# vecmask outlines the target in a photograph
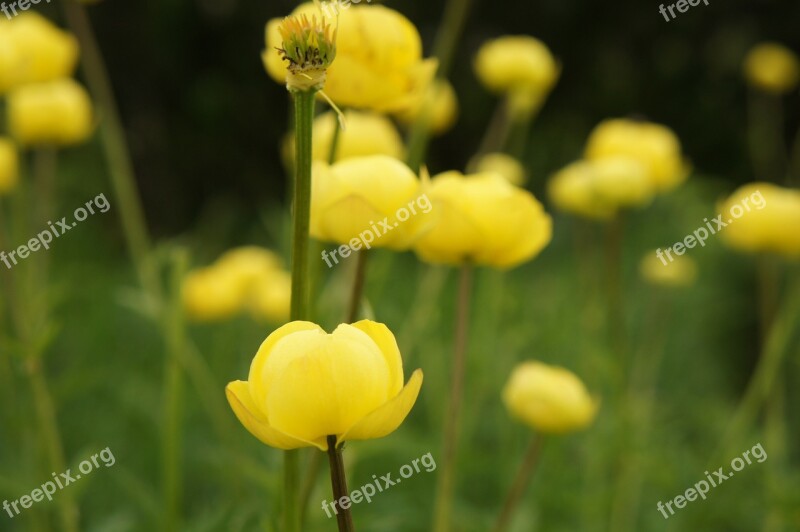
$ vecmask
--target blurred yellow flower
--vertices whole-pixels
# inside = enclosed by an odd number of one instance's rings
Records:
[[[184,280],[182,291],[184,309],[190,318],[197,321],[215,321],[229,319],[238,314],[241,310],[245,297],[239,289],[240,285],[239,279],[229,271],[210,266],[191,271]]]
[[[582,381],[571,372],[561,367],[551,366],[535,361],[526,361],[515,367],[502,393],[502,397],[506,407],[512,415],[541,433],[565,433],[585,428],[595,419],[599,403],[591,398]]]
[[[310,233],[316,239],[346,244],[354,240],[364,240],[359,235],[376,228],[379,236],[370,245],[398,250],[408,249],[417,236],[424,218],[421,214],[430,209],[419,179],[403,162],[387,156],[375,155],[366,157],[352,158],[330,165],[321,161],[315,161],[312,168],[311,226]],[[397,214],[400,209],[405,209],[408,216],[404,221]]]
[[[273,323],[279,323],[287,321],[290,317],[291,295],[291,273],[283,271],[276,271],[268,276],[261,276],[253,285],[251,297],[251,314],[258,320],[262,320]]]
[[[720,205],[718,211],[728,219],[734,211],[742,213],[720,232],[724,242],[734,249],[747,252],[772,252],[791,258],[800,258],[800,191],[781,187],[770,183],[762,182],[755,182],[743,186],[738,189]]]
[[[19,175],[19,162],[17,149],[13,141],[5,137],[0,137],[0,195],[6,194],[14,189],[18,183]]]
[[[671,260],[665,264],[665,261],[659,258],[657,254],[657,250],[652,250],[645,255],[641,260],[639,264],[639,272],[643,279],[650,284],[671,287],[680,287],[691,286],[695,282],[697,275],[697,266],[695,261],[686,255],[670,255]]]
[[[744,59],[743,70],[745,78],[749,84],[766,92],[777,94],[788,93],[796,88],[800,79],[800,62],[797,56],[793,51],[778,43],[761,43],[750,50]]]
[[[265,444],[281,449],[316,447],[323,451],[328,449],[326,436],[336,436],[338,445],[345,441],[381,438],[395,431],[405,419],[416,401],[423,379],[422,370],[416,369],[405,386],[401,355],[393,335],[384,324],[363,320],[351,325],[342,324],[330,335],[314,323],[299,321],[290,322],[269,335],[261,346],[252,362],[248,380],[231,382],[226,389],[227,398],[236,416],[248,431]]]
[[[407,110],[396,113],[396,118],[402,123],[408,125],[415,123],[420,113],[425,111],[430,131],[434,134],[441,134],[451,129],[455,122],[458,114],[458,101],[454,88],[447,80],[435,80],[428,88]]]
[[[594,173],[594,190],[601,201],[617,206],[625,207],[642,206],[649,204],[652,200],[655,191],[647,169],[640,161],[626,157],[609,157],[590,162],[591,167]]]
[[[92,104],[88,94],[84,88],[72,79],[63,79],[43,83],[26,85],[13,89],[8,96],[8,119],[10,132],[21,145],[51,144],[56,145],[67,145],[79,143],[86,140],[93,130]]]
[[[70,76],[75,68],[79,52],[77,40],[70,34],[61,30],[47,19],[32,11],[27,11],[22,13],[12,21],[0,21],[0,93],[19,85],[50,81]]]
[[[495,172],[503,177],[512,184],[518,186],[524,185],[527,181],[527,175],[525,169],[519,161],[512,156],[502,153],[488,153],[481,156],[471,165],[474,169],[476,173]]]
[[[533,258],[549,243],[552,237],[552,220],[532,194],[510,184],[505,178],[495,173],[485,173],[466,176],[452,170],[434,177],[427,194],[432,203],[431,228],[420,237],[415,246],[415,251],[425,261],[436,263],[459,264],[467,262],[500,268],[511,268]]]
[[[596,173],[592,164],[587,161],[578,161],[570,164],[556,173],[548,183],[548,196],[558,210],[596,220],[608,220],[616,214],[617,210],[615,205],[601,199],[596,190]]]
[[[383,112],[396,111],[406,108],[419,98],[432,79],[436,68],[435,60],[423,60],[421,39],[417,30],[411,22],[397,11],[378,5],[357,5],[341,11],[338,16],[336,44],[336,58],[327,71],[327,80],[323,89],[333,101],[342,106],[372,109]],[[274,48],[281,48],[282,40],[278,29],[283,19],[273,19],[267,23],[265,33],[266,46],[262,58],[267,71],[273,79],[281,83],[286,81],[286,65]],[[321,16],[321,10],[312,3],[303,3],[295,9],[291,15],[303,14]]]
[[[585,158],[592,161],[610,157],[626,157],[638,161],[646,167],[656,192],[664,192],[672,189],[684,181],[688,176],[689,170],[681,155],[681,146],[675,134],[665,126],[648,122],[640,122],[624,119],[611,119],[600,123],[590,134],[585,152]]]

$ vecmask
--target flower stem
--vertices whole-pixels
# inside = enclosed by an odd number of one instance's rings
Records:
[[[506,530],[510,524],[515,510],[525,491],[529,483],[538,461],[544,440],[541,436],[534,435],[525,454],[524,458],[505,500],[504,505],[493,530],[495,532],[502,532]]]
[[[344,468],[341,448],[336,448],[336,436],[330,434],[327,438],[328,452],[327,450],[330,465],[331,479],[334,501],[338,500],[344,496],[349,496]],[[340,506],[337,516],[337,523],[339,532],[353,532],[354,530],[350,508],[345,509]]]
[[[434,531],[439,532],[447,532],[450,528],[451,514],[454,486],[455,466],[460,424],[460,415],[463,397],[466,352],[468,339],[470,304],[473,280],[473,267],[466,262],[461,268],[457,301],[457,314],[455,330],[454,357],[451,381],[451,393],[445,421],[443,463],[437,484],[434,521]]]
[[[360,250],[356,252],[357,257],[356,262],[356,267],[347,317],[346,323],[352,323],[357,320],[362,298],[366,275],[366,270],[368,254],[368,250]]]

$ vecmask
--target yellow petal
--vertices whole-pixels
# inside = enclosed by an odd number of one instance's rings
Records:
[[[323,451],[327,451],[327,443],[324,438],[313,442],[307,441],[290,436],[274,429],[269,424],[254,402],[251,393],[249,384],[244,381],[232,381],[226,388],[226,396],[236,416],[245,428],[262,442],[273,447],[286,450],[291,449],[314,446]]]
[[[364,332],[377,344],[387,364],[390,374],[390,383],[389,396],[394,396],[399,393],[403,386],[404,375],[403,371],[401,354],[395,338],[386,325],[369,320],[362,320],[355,323],[350,326]]]
[[[397,429],[407,416],[415,403],[418,396],[423,379],[423,372],[418,368],[413,373],[408,383],[397,396],[362,419],[337,439],[337,445],[346,440],[360,440],[384,437]]]

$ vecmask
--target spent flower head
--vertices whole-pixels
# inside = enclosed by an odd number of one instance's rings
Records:
[[[277,49],[282,59],[288,61],[287,86],[290,90],[320,90],[324,84],[326,69],[330,66],[336,55],[336,31],[321,17],[302,15],[287,16],[278,28],[282,39],[282,48]]]

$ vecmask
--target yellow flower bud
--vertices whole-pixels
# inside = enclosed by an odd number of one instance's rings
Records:
[[[525,169],[519,161],[512,156],[502,153],[489,153],[482,156],[470,165],[475,169],[476,173],[494,172],[502,176],[510,183],[517,186],[521,186],[525,184],[528,178]]]
[[[401,123],[409,125],[415,123],[419,116],[420,112],[426,111],[429,129],[434,134],[441,134],[449,130],[455,123],[458,112],[458,100],[454,89],[450,83],[445,80],[435,80],[418,100],[413,103],[409,109],[397,113],[396,117]]]
[[[639,122],[623,119],[612,119],[600,123],[590,134],[584,156],[589,160],[596,160],[611,157],[625,157],[639,161],[647,168],[656,191],[662,192],[670,190],[684,181],[688,175],[688,169],[682,158],[680,144],[674,133],[663,125],[646,122]]]
[[[503,400],[506,407],[514,417],[540,432],[560,434],[582,429],[588,426],[595,418],[598,408],[598,402],[592,399],[581,380],[571,372],[563,368],[548,365],[535,361],[527,361],[518,365],[513,371],[502,393]]]
[[[229,319],[240,313],[244,300],[244,295],[240,289],[241,284],[239,278],[228,271],[211,266],[190,272],[184,280],[182,290],[183,306],[187,315],[192,319],[198,321],[216,321]]]
[[[552,220],[532,194],[511,184],[498,174],[488,173],[465,176],[453,170],[439,175],[433,179],[427,194],[432,204],[430,230],[424,233],[415,245],[415,251],[423,260],[435,263],[460,264],[468,261],[472,263],[500,268],[511,268],[533,258],[549,243],[552,237]]]
[[[594,175],[594,186],[595,192],[602,202],[622,207],[642,206],[651,203],[655,190],[646,167],[637,160],[625,157],[609,157],[590,162]]]
[[[643,279],[647,282],[654,285],[670,287],[682,287],[691,286],[695,282],[697,275],[697,266],[695,261],[687,255],[670,254],[672,260],[662,259],[657,255],[657,250],[652,250],[645,255],[641,260],[639,266],[639,272]]]
[[[66,145],[80,143],[88,138],[93,129],[92,106],[88,93],[81,85],[70,79],[63,79],[55,81],[22,86],[15,89],[8,95],[8,116],[10,133],[23,145],[49,144]]]
[[[251,295],[251,312],[256,319],[277,323],[285,322],[290,318],[291,296],[291,276],[288,272],[276,271],[269,275],[257,279],[253,286],[253,291]]]
[[[13,142],[9,139],[4,137],[0,137],[0,196],[6,194],[15,188],[18,182],[19,176],[19,164],[17,148]]]
[[[744,76],[749,84],[768,93],[785,94],[795,89],[800,81],[800,62],[794,52],[779,43],[762,43],[750,50],[746,56],[743,65]]]
[[[414,102],[429,84],[435,72],[436,62],[432,60],[423,61],[421,39],[417,30],[411,22],[398,12],[379,5],[357,5],[342,9],[338,14],[336,45],[336,58],[328,69],[324,90],[333,101],[342,106],[365,108],[386,112],[404,109]],[[286,81],[286,66],[274,49],[282,47],[279,27],[281,20],[273,19],[267,23],[265,34],[266,45],[262,58],[268,73],[278,82]],[[320,15],[320,9],[309,2],[295,8],[293,15]]]
[[[405,386],[401,355],[393,335],[384,324],[363,320],[351,325],[342,324],[330,335],[313,323],[301,321],[290,322],[269,335],[252,361],[248,381],[232,381],[226,388],[227,398],[236,416],[248,431],[265,444],[282,450],[312,446],[327,451],[327,436],[336,436],[338,445],[345,441],[381,438],[395,431],[408,415],[416,400],[423,380],[422,370],[416,369]]]
[[[755,182],[743,186],[738,189],[719,206],[719,211],[723,216],[723,220],[732,220],[720,232],[724,242],[734,249],[747,252],[770,252],[796,259],[800,257],[800,191],[786,188],[764,182]]]
[[[608,220],[616,214],[617,209],[613,204],[603,200],[597,193],[596,186],[596,173],[592,164],[586,161],[578,161],[570,164],[555,174],[548,183],[548,194],[555,207],[562,211],[596,220]]]
[[[374,247],[384,247],[397,250],[407,249],[416,238],[424,218],[423,212],[430,209],[418,178],[405,164],[391,157],[377,155],[347,159],[330,166],[321,161],[315,161],[312,170],[312,187],[310,233],[316,239],[348,244],[354,239],[366,241],[362,234],[368,232],[372,233],[372,241],[368,245]]]

